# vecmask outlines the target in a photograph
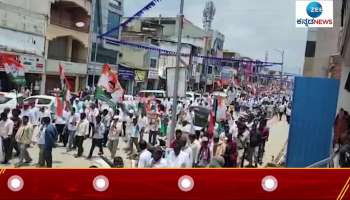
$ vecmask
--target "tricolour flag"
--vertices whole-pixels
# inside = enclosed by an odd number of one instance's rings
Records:
[[[102,101],[115,103],[121,102],[123,97],[124,91],[121,86],[118,79],[118,75],[115,71],[111,70],[110,66],[106,63],[103,67],[101,75],[97,85],[96,92],[96,98]]]
[[[5,71],[9,77],[11,81],[20,86],[26,84],[25,77],[25,71],[23,66],[18,59],[15,59],[18,57],[8,54],[2,54],[1,57],[1,62],[3,65],[5,69]]]
[[[61,83],[61,94],[59,99],[57,95],[56,98],[56,115],[58,116],[62,116],[64,107],[69,105],[71,97],[70,86],[70,85],[66,77],[65,76],[64,68],[62,64],[60,62],[59,67],[59,72]]]

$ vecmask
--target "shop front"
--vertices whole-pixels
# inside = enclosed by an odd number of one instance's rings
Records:
[[[59,67],[60,63],[62,65],[64,69],[65,75],[68,81],[70,90],[73,92],[77,92],[85,88],[86,84],[87,68],[87,64],[78,63],[62,61],[50,59],[47,59],[46,74],[46,82],[45,93],[47,94],[51,91],[57,88],[61,88],[61,84],[59,72]]]
[[[133,90],[134,86],[134,82],[135,74],[133,69],[127,67],[127,66],[120,64],[118,68],[118,73],[119,81],[121,85],[124,89],[125,90],[125,94],[130,94],[131,96],[134,92]]]
[[[0,52],[0,91],[4,91],[7,92],[16,89],[21,92],[25,87],[31,90],[33,95],[40,94],[40,85],[44,71],[45,62],[43,57],[33,55],[23,54],[11,52]],[[19,86],[13,83],[8,76],[5,71],[4,62],[5,64],[7,59],[12,59],[18,61],[23,66],[25,73],[25,78],[26,82],[25,85]]]
[[[146,81],[147,71],[143,70],[135,70],[135,83],[133,95],[138,95],[138,93],[142,90],[146,89],[147,83],[146,85]]]

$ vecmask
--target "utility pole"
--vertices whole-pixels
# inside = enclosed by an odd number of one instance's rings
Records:
[[[206,4],[205,8],[203,12],[203,25],[205,32],[205,45],[204,49],[205,53],[205,57],[209,56],[208,55],[208,46],[209,36],[209,32],[211,28],[212,22],[214,18],[216,10],[213,2],[211,1],[207,1]],[[205,77],[204,92],[206,92],[207,83],[208,73],[208,59],[206,58],[204,58],[203,62],[204,60]],[[213,78],[213,85],[214,83],[214,76]],[[214,71],[213,69],[212,72]]]
[[[184,0],[181,0],[180,7],[180,13],[178,16],[178,41],[177,45],[176,64],[175,73],[174,86],[173,97],[172,112],[171,131],[170,131],[168,136],[167,137],[167,146],[170,146],[173,137],[175,133],[175,130],[177,122],[176,115],[177,111],[178,91],[179,73],[180,61],[181,57],[182,37],[183,21],[184,17],[183,11],[184,9]]]
[[[281,92],[283,88],[283,84],[284,68],[285,52],[285,50],[272,49],[275,51],[280,53],[282,58],[281,68],[280,79],[280,90]]]
[[[90,42],[89,46],[88,55],[88,62],[90,67],[93,67],[93,81],[92,86],[94,89],[95,85],[96,66],[97,60],[98,42],[98,38],[97,35],[99,31],[96,33],[94,31],[95,14],[96,10],[96,0],[92,0],[91,3],[91,7],[90,26],[89,31],[90,35],[89,42]],[[88,77],[86,81],[86,86],[88,86],[89,78],[89,72],[87,77]],[[93,61],[92,59],[92,56],[93,48],[95,48]],[[93,47],[94,39],[95,41],[95,47]],[[97,26],[97,30],[100,30],[99,29]]]
[[[281,80],[280,85],[281,88],[280,89],[282,92],[283,86],[283,79],[284,75],[283,77],[284,73],[284,66],[285,52],[286,51],[282,50],[282,56],[281,71],[281,78],[280,82]]]

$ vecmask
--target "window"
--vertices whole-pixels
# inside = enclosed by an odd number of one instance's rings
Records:
[[[108,14],[108,19],[107,30],[110,30],[118,26],[119,26],[120,22],[120,15],[116,13],[109,11]],[[119,31],[117,30],[113,32],[114,33],[110,35],[117,38],[119,38]]]
[[[40,105],[46,105],[51,104],[51,100],[50,99],[38,98],[29,98],[25,100],[25,103],[31,104],[36,102],[37,100],[37,104]]]
[[[34,98],[29,98],[25,100],[24,103],[29,104],[31,104],[35,103],[36,99]]]
[[[4,104],[10,101],[11,99],[12,98],[3,97],[5,96],[0,96],[0,104]]]
[[[46,105],[51,103],[51,100],[50,99],[38,98],[38,105]]]
[[[315,57],[316,45],[316,41],[307,41],[306,48],[305,57]]]
[[[120,10],[122,5],[122,3],[121,2],[117,0],[112,0],[114,1],[110,1],[109,4],[110,7],[116,9],[116,10]]]
[[[208,73],[209,75],[213,73],[213,67],[212,66],[208,66]]]
[[[153,69],[157,69],[157,60],[152,58],[150,60],[150,68]]]

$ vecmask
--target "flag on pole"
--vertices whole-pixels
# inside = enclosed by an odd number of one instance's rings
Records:
[[[209,124],[208,131],[209,138],[213,138],[214,134],[215,124],[215,120],[213,108],[210,112],[209,120]]]
[[[56,111],[55,113],[57,117],[62,117],[63,115],[63,111],[64,107],[63,105],[62,98],[60,98],[57,94],[56,96]]]
[[[72,98],[70,90],[70,85],[65,75],[65,73],[63,65],[60,62],[59,67],[59,72],[61,83],[61,94],[59,99],[57,95],[56,98],[56,115],[58,116],[62,116],[64,107],[68,106],[69,102],[70,104],[70,99]]]
[[[96,92],[96,98],[102,101],[115,103],[121,102],[123,97],[124,91],[121,86],[118,79],[118,75],[115,71],[111,70],[110,66],[106,63],[103,67],[101,75],[97,85]]]

